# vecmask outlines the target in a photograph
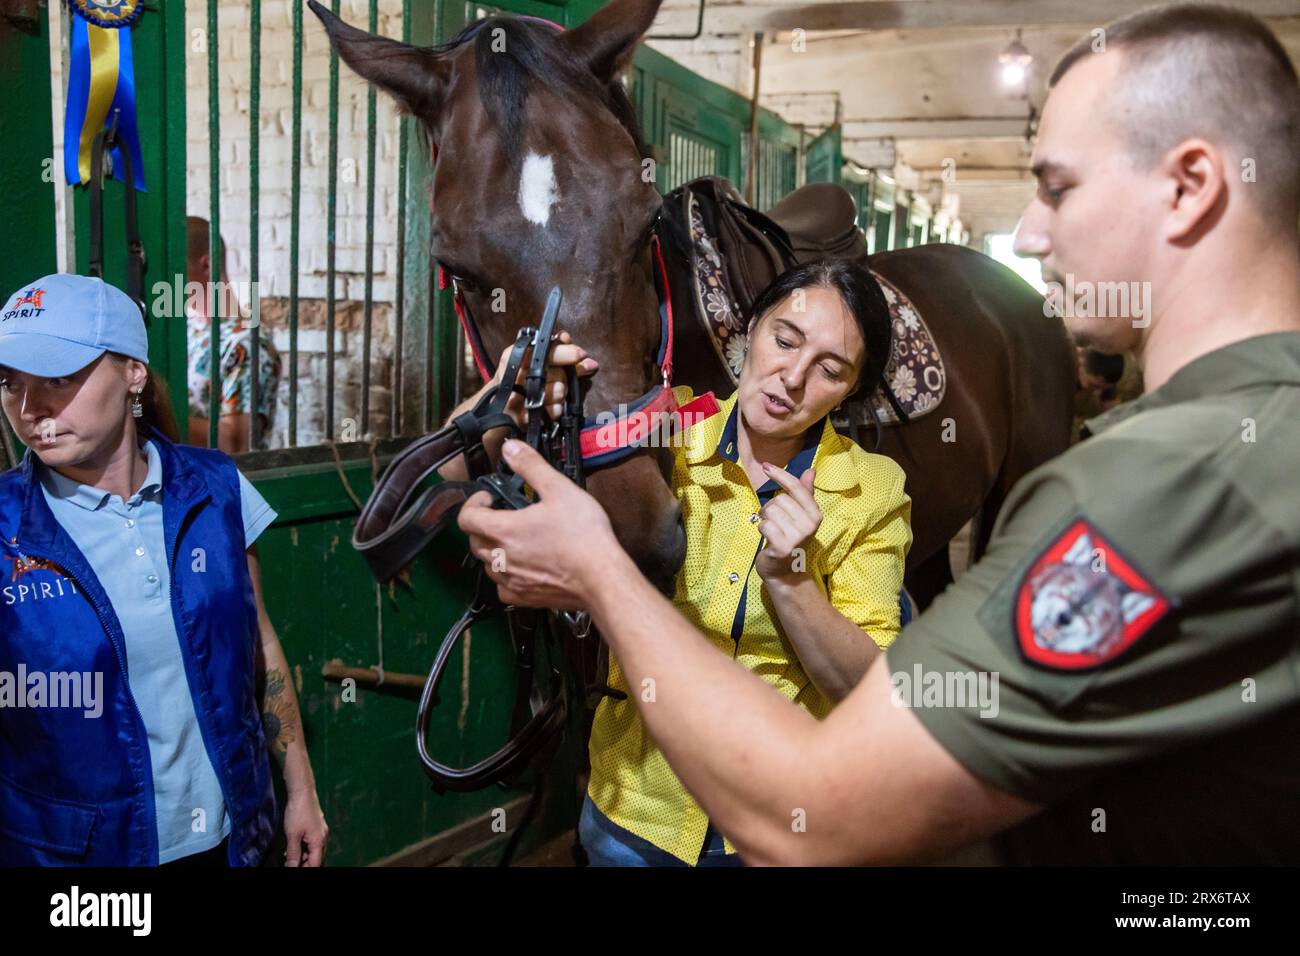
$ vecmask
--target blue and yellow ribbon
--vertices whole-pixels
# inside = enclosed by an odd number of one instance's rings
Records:
[[[145,178],[137,125],[135,84],[130,25],[143,9],[143,0],[69,0],[72,13],[70,65],[65,124],[65,174],[69,185],[90,182],[92,146],[96,134],[116,121],[118,141],[130,150],[136,190],[145,191]],[[113,150],[113,175],[119,180],[123,178],[120,147]]]

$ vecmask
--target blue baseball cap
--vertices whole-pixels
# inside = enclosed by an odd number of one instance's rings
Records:
[[[148,363],[148,340],[140,308],[122,291],[98,278],[56,273],[27,284],[8,297],[0,311],[0,364],[27,374],[48,377],[73,375],[109,350]]]

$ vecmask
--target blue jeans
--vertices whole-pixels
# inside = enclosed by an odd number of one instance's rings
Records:
[[[613,822],[597,808],[588,794],[584,801],[579,823],[579,836],[591,866],[658,867],[686,867],[681,860]],[[726,854],[722,834],[710,824],[701,853],[696,865],[702,867],[732,867],[745,865],[737,854]]]

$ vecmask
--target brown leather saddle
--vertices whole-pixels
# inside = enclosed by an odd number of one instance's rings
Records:
[[[865,260],[868,254],[866,237],[858,227],[856,206],[850,194],[839,186],[829,183],[810,183],[792,192],[768,211],[767,216],[785,231],[799,263],[822,257],[832,257]]]
[[[693,215],[699,219],[706,234],[716,239],[716,251],[739,312],[746,315],[756,296],[781,273],[796,265],[826,256],[865,259],[867,255],[866,239],[856,225],[856,210],[849,192],[829,183],[811,183],[791,193],[766,214],[747,205],[731,183],[723,177],[704,177],[685,184],[665,197],[665,214],[688,226]]]

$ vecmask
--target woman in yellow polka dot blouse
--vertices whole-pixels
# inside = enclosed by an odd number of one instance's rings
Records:
[[[676,582],[675,604],[716,646],[819,718],[852,689],[873,660],[898,634],[904,560],[911,542],[910,507],[902,470],[891,459],[867,452],[832,429],[828,414],[863,388],[872,389],[881,379],[889,348],[889,313],[882,290],[866,270],[843,260],[805,264],[783,275],[754,302],[737,392],[685,429],[672,474],[687,537],[687,556]],[[581,840],[593,865],[736,865],[741,862],[676,776],[646,730],[633,700],[605,698],[596,712],[590,746],[592,773],[580,825]],[[627,689],[616,659],[610,658],[609,686],[653,700],[654,686]]]

